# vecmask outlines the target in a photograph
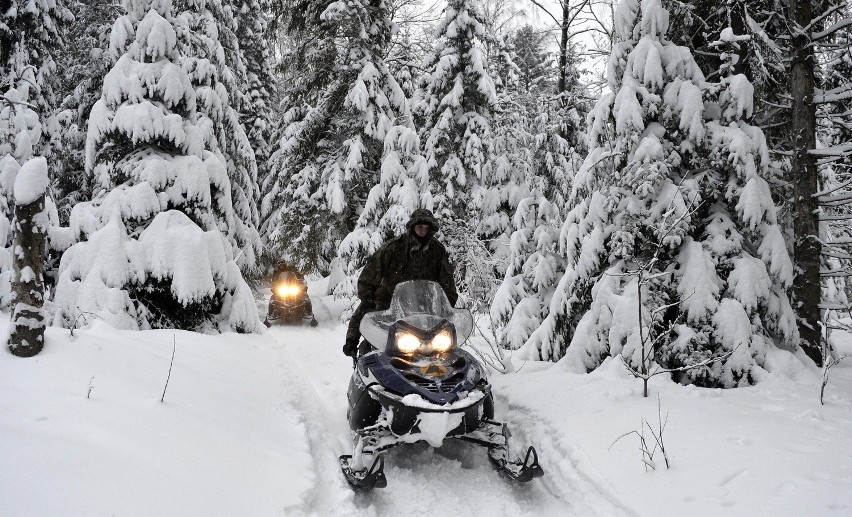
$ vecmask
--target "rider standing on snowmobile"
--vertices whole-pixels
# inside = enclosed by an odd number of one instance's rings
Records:
[[[358,279],[358,295],[360,303],[350,320],[343,351],[346,355],[354,358],[358,356],[360,335],[359,326],[364,315],[368,312],[388,309],[396,285],[402,282],[412,280],[430,280],[438,282],[444,290],[451,304],[455,305],[458,296],[451,264],[445,246],[434,237],[440,227],[431,210],[419,209],[413,212],[406,226],[406,232],[388,241],[369,258]],[[369,351],[368,343],[360,353]]]

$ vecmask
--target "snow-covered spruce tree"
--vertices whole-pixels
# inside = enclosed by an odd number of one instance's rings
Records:
[[[31,357],[39,353],[43,348],[46,316],[44,309],[43,251],[49,223],[45,200],[49,181],[47,161],[44,157],[36,157],[25,162],[16,175],[13,190],[15,202],[15,217],[13,226],[14,240],[14,272],[12,283],[13,312],[10,325],[8,346],[12,354],[21,357]]]
[[[404,232],[411,213],[418,208],[433,208],[429,189],[428,167],[419,152],[419,140],[415,131],[409,127],[398,125],[390,129],[385,139],[385,151],[378,183],[371,189],[354,230],[345,237],[339,247],[338,263],[341,270],[338,276],[340,280],[334,287],[334,293],[339,296],[354,296],[357,291],[357,279],[367,259],[383,244],[394,236]]]
[[[103,79],[111,66],[109,54],[109,37],[112,24],[116,18],[114,0],[93,0],[86,2],[71,2],[69,7],[74,17],[74,23],[70,24],[66,32],[63,52],[57,57],[62,97],[58,108],[57,117],[61,131],[61,144],[51,157],[53,191],[59,205],[58,209],[63,223],[67,224],[71,209],[77,202],[91,200],[90,179],[85,171],[85,145],[88,117],[92,107],[101,95]]]
[[[116,63],[104,79],[103,95],[92,109],[87,140],[86,167],[98,185],[95,201],[76,205],[71,214],[71,233],[83,237],[63,254],[55,297],[57,325],[73,325],[81,314],[93,314],[121,328],[181,328],[185,329],[254,331],[261,328],[252,294],[239,272],[233,247],[235,225],[230,182],[218,148],[214,123],[199,111],[196,91],[182,66],[180,35],[189,33],[186,16],[172,16],[171,0],[124,0],[125,15],[115,21],[109,49]]]
[[[410,36],[406,31],[393,48],[393,53],[388,61],[393,74],[403,93],[407,99],[413,99],[416,90],[417,82],[418,66],[419,62],[415,60]]]
[[[519,87],[518,68],[512,60],[512,49],[497,40],[491,49],[495,56],[492,60],[497,98],[492,118],[492,153],[490,170],[485,182],[485,190],[478,233],[488,244],[495,267],[494,273],[498,278],[504,274],[508,265],[510,247],[509,243],[512,230],[512,217],[521,200],[531,195],[531,164],[526,154],[533,141],[529,111],[518,100]]]
[[[753,89],[744,75],[729,75],[717,84],[708,84],[687,50],[665,40],[669,13],[655,0],[623,0],[615,11],[617,40],[607,67],[610,93],[601,98],[590,116],[590,152],[572,186],[572,206],[559,239],[569,261],[544,322],[525,346],[533,355],[551,360],[564,357],[570,368],[583,372],[596,368],[608,356],[619,356],[638,371],[643,342],[640,325],[663,338],[656,345],[654,358],[662,367],[677,368],[719,357],[718,361],[687,371],[679,380],[703,385],[731,387],[754,382],[768,348],[780,341],[794,347],[798,338],[795,319],[785,290],[792,284],[793,268],[777,220],[767,181],[768,152],[762,131],[746,122],[753,109]],[[644,267],[644,286],[635,272]]]
[[[0,105],[0,160],[10,153],[17,162],[13,167],[11,160],[6,162],[8,171],[19,166],[35,154],[50,156],[60,147],[61,128],[55,115],[65,78],[57,74],[57,62],[63,55],[61,51],[66,26],[73,18],[65,0],[45,1],[8,0],[0,3],[0,94],[6,96]],[[0,248],[11,245],[9,228],[14,204],[12,190],[14,174],[6,174],[7,182],[2,187],[5,206],[1,208]],[[8,307],[8,289],[12,263],[0,258],[0,306]],[[52,201],[48,199],[48,206],[52,207]],[[27,141],[16,141],[20,137]],[[56,173],[55,178],[62,178]],[[22,131],[24,125],[29,127]]]
[[[32,67],[33,88],[28,101],[34,105],[42,121],[44,137],[37,144],[36,152],[46,156],[57,146],[60,133],[53,112],[58,104],[56,93],[59,79],[56,75],[56,58],[63,41],[62,32],[65,25],[73,19],[65,0],[38,1],[34,0],[6,0],[0,3],[0,91],[4,91],[13,83],[20,81],[27,68]],[[6,139],[7,135],[0,134],[0,140]]]
[[[296,264],[304,271],[320,269],[324,272],[328,270],[328,262],[336,253],[336,243],[322,242],[319,231],[307,224],[301,226],[291,225],[292,218],[285,218],[288,206],[283,200],[285,190],[291,187],[292,164],[300,154],[305,161],[312,151],[309,142],[331,145],[323,137],[330,114],[327,104],[345,93],[329,93],[330,85],[337,80],[333,73],[338,59],[338,48],[335,43],[336,26],[322,19],[322,14],[332,0],[288,0],[270,5],[272,11],[271,30],[276,36],[281,53],[278,68],[281,100],[277,110],[282,114],[273,122],[268,174],[261,183],[261,231],[264,247],[263,263],[268,264],[284,258]],[[302,246],[292,247],[290,241],[300,237]],[[337,89],[343,89],[345,85],[335,83]],[[295,252],[292,257],[286,255],[291,251]],[[295,193],[289,191],[288,196],[292,197]]]
[[[228,234],[237,250],[236,261],[245,275],[257,274],[257,256],[260,252],[261,241],[257,229],[259,220],[257,206],[258,199],[256,158],[238,112],[239,107],[246,103],[247,78],[240,43],[237,39],[236,24],[231,6],[224,0],[181,0],[177,5],[186,4],[185,17],[189,31],[182,39],[184,44],[182,66],[188,74],[196,92],[198,110],[213,122],[219,156],[227,171],[230,182],[235,226]]]
[[[712,80],[718,80],[717,74],[723,64],[722,52],[713,43],[722,30],[729,27],[738,35],[750,36],[739,43],[733,63],[736,72],[744,74],[755,87],[755,99],[762,108],[754,113],[756,126],[764,127],[771,150],[788,148],[789,134],[788,126],[791,116],[788,99],[788,66],[784,61],[790,55],[782,48],[790,27],[787,10],[788,3],[775,0],[727,0],[721,3],[712,1],[684,2],[676,0],[664,0],[663,4],[670,9],[672,22],[669,35],[671,41],[690,48],[699,67]]]
[[[524,344],[546,316],[556,286],[565,271],[565,258],[558,252],[559,232],[563,219],[567,196],[580,161],[574,148],[562,135],[567,134],[576,140],[581,127],[578,109],[582,104],[576,101],[581,93],[576,73],[569,74],[568,90],[560,97],[554,91],[554,85],[540,69],[541,63],[547,62],[546,53],[530,39],[531,27],[519,32],[514,40],[521,50],[521,56],[518,60],[522,79],[519,101],[528,115],[516,132],[524,136],[520,155],[514,168],[524,171],[524,181],[531,194],[520,201],[514,214],[509,252],[509,266],[491,306],[491,321],[497,332],[497,339],[502,346],[515,349]],[[573,52],[566,61],[573,66],[576,62]]]
[[[237,39],[240,43],[246,72],[246,91],[239,109],[240,121],[246,130],[249,141],[256,157],[258,182],[259,185],[269,175],[269,160],[271,152],[273,93],[276,89],[276,77],[273,71],[273,58],[269,43],[266,17],[269,11],[269,0],[241,0],[234,3],[237,26]]]
[[[478,247],[488,245],[480,240],[492,235],[480,235],[481,229],[478,223],[489,215],[485,213],[487,192],[491,184],[493,143],[491,129],[494,107],[497,101],[497,95],[482,45],[486,35],[480,11],[473,0],[449,0],[436,31],[434,52],[425,60],[423,73],[414,102],[415,120],[420,132],[423,149],[429,168],[436,215],[441,221],[447,247],[456,260],[456,275],[460,284],[460,292],[476,299],[490,294],[491,285],[484,285],[477,271],[483,259]],[[494,275],[489,266],[484,273]]]
[[[505,347],[516,349],[523,345],[545,317],[557,284],[565,271],[565,259],[559,252],[559,236],[565,199],[576,170],[579,166],[579,159],[567,142],[561,136],[558,123],[554,123],[550,114],[546,111],[534,119],[530,139],[526,143],[519,166],[526,165],[526,182],[531,191],[530,195],[520,201],[513,216],[513,229],[509,249],[509,265],[491,306],[492,324],[496,326],[499,342]],[[551,108],[556,111],[558,106]]]
[[[322,27],[319,37],[328,39],[332,47],[336,41],[343,47],[332,63],[324,61],[317,66],[329,66],[323,79],[311,75],[307,78],[316,89],[312,92],[298,92],[294,99],[304,113],[287,128],[273,157],[272,180],[262,206],[264,217],[263,233],[267,236],[270,251],[276,255],[287,255],[302,269],[308,271],[326,270],[342,239],[354,229],[370,188],[378,183],[385,137],[392,126],[407,119],[405,97],[383,60],[393,29],[386,0],[341,0],[330,4],[311,22]],[[329,42],[311,43],[318,48],[329,48]],[[322,52],[319,57],[326,61],[328,55]],[[308,13],[318,12],[315,4]]]
[[[532,100],[543,96],[552,95],[554,88],[557,71],[553,66],[553,56],[546,50],[547,42],[547,32],[538,30],[531,25],[526,24],[513,33],[510,39],[515,52],[514,61],[518,68],[519,90],[526,104],[536,104]]]
[[[559,254],[558,243],[560,223],[560,214],[556,205],[536,191],[534,196],[527,197],[520,202],[514,215],[508,268],[490,309],[493,323],[497,330],[497,337],[502,346],[512,349],[518,349],[527,341],[534,330],[540,326],[545,316],[556,284],[564,269],[565,259]]]

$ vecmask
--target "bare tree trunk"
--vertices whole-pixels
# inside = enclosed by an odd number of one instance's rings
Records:
[[[9,348],[12,354],[21,357],[31,357],[39,353],[44,345],[44,333],[45,329],[44,316],[42,309],[44,298],[43,269],[42,265],[45,230],[40,224],[44,214],[45,197],[43,193],[37,200],[26,205],[15,205],[14,247],[17,251],[14,255],[14,276],[12,282],[13,301],[14,305],[9,341]]]
[[[816,147],[816,109],[813,97],[815,86],[815,59],[809,36],[812,13],[811,0],[788,0],[794,28],[792,51],[791,76],[793,155],[791,174],[794,186],[794,258],[796,269],[793,289],[802,349],[818,365],[822,366],[821,341],[822,328],[820,309],[821,294],[820,271],[821,244],[819,240],[819,207],[817,198],[818,174],[816,158],[808,152]]]
[[[729,6],[730,26],[736,36],[741,36],[747,34],[747,29],[745,21],[743,7],[739,1]],[[748,45],[752,45],[756,42],[741,42],[738,47],[736,52],[738,57],[737,61],[734,65],[734,74],[746,74],[746,66],[748,54]],[[749,77],[749,81],[754,81],[754,77]]]
[[[564,93],[567,91],[567,72],[568,46],[568,37],[570,14],[570,6],[568,0],[562,0],[562,12],[561,29],[559,53],[559,75],[557,87],[557,93],[560,97],[560,105],[563,109],[565,105]]]

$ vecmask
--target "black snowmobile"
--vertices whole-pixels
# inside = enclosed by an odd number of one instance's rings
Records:
[[[287,324],[299,324],[306,322],[315,327],[318,323],[312,311],[312,305],[307,293],[307,286],[304,280],[291,271],[279,272],[273,284],[272,295],[269,304],[265,323],[267,327],[276,322]]]
[[[389,310],[366,314],[360,326],[361,335],[378,350],[359,357],[348,388],[348,420],[354,435],[353,454],[340,456],[341,468],[349,484],[356,489],[382,488],[387,484],[382,453],[401,444],[425,441],[438,448],[445,438],[455,438],[487,448],[490,462],[513,481],[526,482],[543,475],[535,449],[529,446],[523,460],[512,455],[509,448],[510,434],[505,424],[494,421],[494,402],[485,369],[473,355],[459,347],[472,332],[473,320],[469,311],[452,307],[439,283],[416,279],[396,286]]]

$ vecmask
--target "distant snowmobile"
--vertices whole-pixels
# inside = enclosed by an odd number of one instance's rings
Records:
[[[273,292],[269,304],[265,323],[267,327],[276,322],[288,324],[300,324],[307,321],[311,326],[317,326],[318,322],[314,316],[304,280],[299,278],[293,271],[286,271],[278,274],[273,285]]]
[[[530,445],[523,460],[512,456],[509,446],[510,434],[506,425],[494,421],[494,402],[484,368],[475,357],[459,347],[472,332],[473,320],[469,311],[452,307],[439,283],[417,279],[399,284],[395,289],[389,310],[366,314],[360,326],[361,333],[377,350],[359,357],[348,388],[348,420],[354,435],[353,454],[339,457],[342,471],[352,488],[367,490],[386,487],[383,452],[401,444],[425,441],[434,447],[440,446],[446,437],[459,439],[487,448],[490,462],[513,481],[526,482],[543,475],[535,449]]]

